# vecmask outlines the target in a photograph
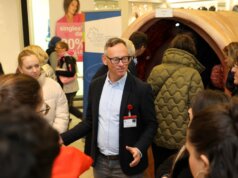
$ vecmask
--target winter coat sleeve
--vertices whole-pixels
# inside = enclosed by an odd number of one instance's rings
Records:
[[[197,71],[195,72],[194,72],[191,78],[190,88],[188,98],[189,96],[188,101],[189,101],[188,105],[190,105],[193,97],[197,95],[198,92],[204,89],[203,83],[200,75]]]
[[[67,56],[65,56],[65,58],[66,70],[56,70],[56,74],[57,76],[72,77],[76,74],[76,61],[73,57]]]
[[[65,94],[62,89],[59,85],[57,85],[58,95],[56,99],[55,100],[56,104],[55,111],[55,118],[53,123],[53,127],[59,131],[59,133],[63,133],[64,132],[68,129],[69,119],[68,105],[67,100]]]
[[[154,67],[151,72],[147,80],[147,84],[148,83],[151,85],[154,96],[158,96],[157,95],[159,92],[163,82],[164,82],[160,71],[165,71],[163,70],[164,66],[163,65],[159,65],[155,67]]]

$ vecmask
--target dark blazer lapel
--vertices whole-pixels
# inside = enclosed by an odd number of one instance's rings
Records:
[[[135,76],[137,76],[136,65],[134,62],[135,61],[131,61],[128,67],[129,72]]]
[[[102,92],[104,84],[106,79],[106,75],[105,74],[102,78],[101,76],[99,80],[98,80],[94,89],[95,94],[94,98],[93,98],[95,102],[94,109],[96,114],[100,113],[99,112],[99,107],[100,99]],[[96,117],[97,119],[99,118],[97,117]]]
[[[124,113],[126,106],[127,108],[128,100],[129,96],[130,96],[132,84],[132,77],[130,73],[127,73],[127,77],[126,82],[125,84],[123,93],[121,102],[120,115],[120,121],[121,119],[126,114]],[[121,123],[122,125],[122,122]]]

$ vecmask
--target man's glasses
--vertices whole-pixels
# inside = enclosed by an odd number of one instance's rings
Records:
[[[106,56],[111,62],[113,64],[119,64],[120,62],[120,61],[124,64],[128,64],[130,61],[132,57],[130,56],[124,56],[120,58],[121,57],[115,57],[111,58],[107,56]]]
[[[42,109],[38,112],[41,113],[43,115],[47,115],[50,109],[50,106],[46,103],[44,103]]]

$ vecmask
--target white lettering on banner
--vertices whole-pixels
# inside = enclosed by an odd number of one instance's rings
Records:
[[[82,27],[68,26],[64,26],[60,27],[60,29],[63,33],[64,31],[67,32],[75,32],[82,31]]]
[[[83,23],[57,23],[56,26],[56,35],[62,38],[62,40],[66,42],[69,46],[70,51],[72,52],[74,56],[77,56],[77,60],[80,61],[84,60],[83,59],[83,51],[84,47],[83,34]]]
[[[83,41],[78,38],[71,38],[67,39],[63,38],[62,41],[66,42],[68,45],[70,50],[71,49],[75,49],[79,50],[83,48],[82,43],[83,45]]]

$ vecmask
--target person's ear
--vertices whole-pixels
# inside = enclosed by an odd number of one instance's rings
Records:
[[[102,55],[102,60],[103,64],[107,66],[107,57],[104,55]]]
[[[22,69],[20,68],[22,67],[18,67],[17,70],[18,71],[20,72],[18,73],[23,73]]]
[[[146,46],[144,45],[142,45],[140,49],[143,53],[146,49]]]
[[[203,163],[204,169],[206,172],[209,170],[209,166],[210,166],[209,160],[207,156],[203,154],[200,155],[200,159],[201,159]]]

